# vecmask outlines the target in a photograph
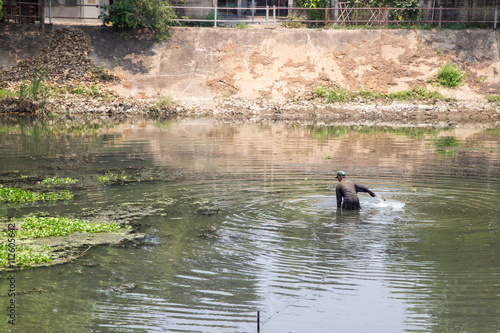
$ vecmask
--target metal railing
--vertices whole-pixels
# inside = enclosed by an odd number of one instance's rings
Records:
[[[425,25],[440,27],[451,24],[479,25],[496,29],[498,21],[498,7],[464,8],[445,8],[441,7],[431,8],[392,8],[388,7],[368,8],[305,8],[268,6],[262,7],[190,7],[172,6],[180,14],[187,10],[194,12],[196,10],[208,12],[207,19],[192,19],[185,17],[175,20],[180,23],[189,25],[197,22],[207,26],[219,27],[241,23],[250,24],[264,24],[266,28],[276,28],[279,24],[292,27],[301,25],[312,26],[344,26],[357,25],[384,28],[395,26],[412,25],[412,26]],[[286,12],[287,16],[276,14]]]
[[[201,7],[173,6],[178,17],[175,21],[182,25],[191,25],[220,27],[241,24],[250,25],[254,24],[263,25],[267,28],[275,28],[279,26],[296,27],[306,26],[319,27],[354,26],[367,26],[381,28],[404,26],[422,26],[426,25],[438,27],[454,24],[477,25],[496,29],[498,21],[498,7],[452,8],[437,7],[433,8],[392,8],[388,7],[368,8],[353,8],[349,7],[337,8],[305,8],[268,6],[262,7],[253,6],[249,7]],[[4,2],[3,10],[4,16],[1,20],[8,23],[31,23],[40,22],[38,5],[26,2],[18,2],[14,5]],[[91,7],[97,9],[100,14],[103,8],[98,5],[86,5],[78,4],[65,7],[67,11],[71,8],[76,8],[71,15],[54,15],[50,1],[46,1],[44,22],[52,24],[56,21],[73,22],[83,24],[90,20],[93,24],[102,22],[96,15],[86,17],[81,14],[84,7]],[[190,18],[187,16],[203,18]]]
[[[5,22],[10,23],[34,23],[39,20],[37,13],[38,4],[25,2],[13,2],[3,1],[2,12],[4,16],[0,19]]]

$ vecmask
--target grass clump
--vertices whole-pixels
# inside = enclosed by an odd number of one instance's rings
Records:
[[[393,93],[387,94],[387,98],[391,100],[396,100],[400,101],[405,100],[442,100],[447,99],[443,95],[436,91],[429,91],[422,87],[417,87],[411,90],[400,91]]]
[[[240,22],[236,24],[236,28],[239,29],[246,29],[248,26],[248,24],[244,22]]]
[[[9,91],[1,89],[0,90],[0,98],[12,97],[10,98],[18,96],[18,94],[14,92]]]
[[[0,184],[0,202],[15,203],[30,203],[42,201],[54,201],[63,200],[67,201],[73,199],[74,195],[67,190],[59,192],[53,192],[41,193],[23,189],[19,189],[14,187],[4,187]]]
[[[487,101],[491,103],[500,104],[500,95],[498,94],[494,94],[496,95],[488,95],[485,97]]]
[[[349,101],[352,97],[352,94],[345,89],[344,88],[340,88],[329,92],[327,96],[327,103],[341,102],[345,102]]]
[[[444,87],[453,88],[459,86],[464,76],[463,69],[459,66],[448,63],[447,62],[444,66],[439,69],[437,77],[437,81],[440,85]]]
[[[314,98],[315,97],[325,97],[327,95],[328,91],[327,87],[323,86],[318,86],[311,92]]]
[[[156,116],[163,114],[175,114],[177,113],[176,106],[177,108],[177,103],[173,98],[169,96],[165,96],[158,99],[154,104],[149,107],[149,114]]]
[[[70,177],[63,178],[59,178],[56,177],[52,178],[46,178],[42,180],[41,184],[44,185],[75,185],[78,181],[77,179],[69,178]]]
[[[110,232],[123,230],[122,227],[114,223],[106,223],[102,224],[98,223],[92,223],[85,220],[65,218],[66,217],[27,217],[19,224],[21,228],[14,231],[16,233],[15,237],[20,239],[23,238],[39,238],[55,236],[65,236],[77,232],[97,233],[100,232]]]
[[[410,90],[405,90],[387,94],[362,90],[354,92],[349,92],[344,88],[340,88],[333,90],[328,90],[324,87],[316,87],[311,93],[314,98],[318,97],[322,98],[326,96],[326,103],[345,102],[354,101],[358,100],[371,101],[381,100],[390,101],[421,100],[447,100],[447,98],[438,92],[433,91],[429,91],[423,87],[417,87]]]

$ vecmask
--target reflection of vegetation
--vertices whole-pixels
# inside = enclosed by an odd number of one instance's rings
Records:
[[[458,140],[454,137],[450,136],[445,136],[447,137],[442,137],[437,139],[434,143],[437,148],[437,153],[445,156],[452,155],[454,152],[452,148],[460,146],[460,141]]]
[[[456,147],[460,145],[460,141],[454,137],[452,136],[448,136],[439,138],[435,141],[435,145],[438,147]]]
[[[312,134],[315,138],[320,139],[333,138],[338,137],[344,135],[350,131],[351,129],[350,127],[342,126],[338,127],[313,127],[312,130]]]
[[[500,135],[500,127],[495,127],[497,128],[493,128],[484,130],[484,133],[488,135],[494,136],[495,137],[499,137]]]
[[[73,194],[66,190],[59,192],[55,192],[41,193],[35,192],[28,190],[20,189],[13,187],[4,187],[0,184],[0,201],[11,203],[26,203],[44,201],[73,200]]]
[[[344,135],[350,132],[354,132],[358,134],[385,133],[396,135],[408,136],[417,139],[423,139],[427,135],[434,135],[443,129],[438,129],[430,127],[406,127],[398,128],[376,127],[371,127],[367,126],[361,127],[355,126],[334,126],[316,127],[316,126],[311,128],[311,132],[313,136],[319,139],[334,138]]]

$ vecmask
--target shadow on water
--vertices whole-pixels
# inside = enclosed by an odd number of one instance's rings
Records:
[[[496,128],[405,129],[247,124],[219,124],[206,118],[165,123],[142,121],[61,124],[11,123],[0,126],[0,184],[41,192],[66,188],[76,195],[68,202],[40,202],[18,205],[0,202],[0,224],[31,214],[77,217],[97,221],[121,221],[148,235],[142,242],[92,248],[69,264],[16,271],[17,326],[24,332],[76,331],[81,332],[256,332],[256,311],[261,315],[261,332],[302,332],[359,331],[382,332],[423,331],[497,331],[500,326],[500,283],[500,224],[499,220],[500,136]],[[378,193],[382,199],[360,194],[361,211],[336,210],[334,171],[345,170],[350,178]],[[75,185],[45,187],[41,182],[46,178],[76,178]],[[0,282],[0,306],[9,305],[7,273],[3,273]],[[3,319],[0,328],[10,328]]]

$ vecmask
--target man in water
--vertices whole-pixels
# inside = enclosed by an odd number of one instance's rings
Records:
[[[346,175],[344,171],[337,171],[337,179],[339,183],[336,188],[337,207],[342,208],[348,210],[357,210],[361,209],[357,192],[362,192],[369,193],[372,197],[376,197],[377,195],[366,187],[362,185],[353,182],[349,180],[345,179]]]

